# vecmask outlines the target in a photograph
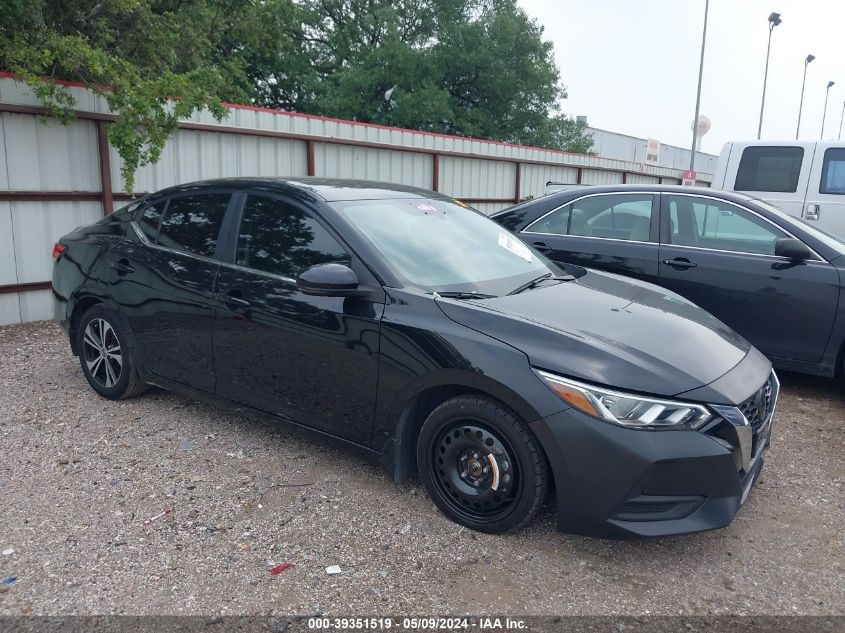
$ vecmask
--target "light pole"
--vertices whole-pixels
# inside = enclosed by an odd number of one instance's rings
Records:
[[[772,31],[776,26],[780,25],[782,21],[779,13],[772,12],[768,18],[769,27],[769,31],[767,51],[764,79],[763,90],[761,102],[761,107],[757,138],[758,140],[761,138],[761,134],[766,92],[769,61]]]
[[[707,27],[707,20],[709,8],[709,0],[705,0],[705,8],[703,29],[699,72],[693,129],[693,134],[690,158],[690,171],[694,171],[698,130],[698,123],[700,111],[700,102],[702,82],[704,58]]]
[[[845,102],[843,102],[843,106],[842,113],[840,120],[840,125],[838,137],[838,140],[841,140],[842,131],[843,123],[843,119],[845,119]]]
[[[829,93],[830,89],[836,83],[833,81],[829,81],[827,85],[825,101],[823,115],[821,133],[820,139],[823,139],[826,114],[826,110],[828,102]]]
[[[799,137],[801,118],[803,103],[803,99],[806,79],[807,69],[807,65],[815,59],[815,55],[809,54],[805,60],[805,65],[802,83],[801,95],[800,100],[799,107],[798,120],[796,132],[796,141]]]

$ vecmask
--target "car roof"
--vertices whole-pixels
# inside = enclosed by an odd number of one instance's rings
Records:
[[[678,185],[648,184],[617,184],[610,185],[584,186],[557,192],[522,202],[491,215],[493,219],[508,226],[511,230],[520,230],[555,208],[561,207],[581,197],[598,194],[652,193],[657,194],[668,193],[707,196],[749,207],[791,234],[797,234],[811,244],[812,248],[830,261],[844,254],[842,244],[834,245],[830,242],[842,242],[837,238],[826,236],[819,236],[817,228],[804,225],[784,211],[756,197],[743,193],[704,187],[690,187]],[[511,225],[507,223],[510,216],[518,217],[518,222]]]
[[[401,198],[419,198],[452,200],[448,196],[430,190],[398,184],[373,181],[335,178],[303,177],[278,178],[268,177],[235,177],[197,181],[176,186],[157,192],[158,195],[170,195],[206,189],[226,188],[239,189],[258,189],[288,193],[296,192],[309,194],[328,202],[337,201],[362,200]]]
[[[733,193],[708,187],[694,187],[678,185],[656,184],[645,184],[625,184],[603,185],[586,185],[568,189],[548,194],[548,196],[559,195],[563,194],[567,195],[591,193],[639,192],[680,193],[707,194],[711,194],[715,192],[720,194]]]
[[[678,185],[656,184],[616,184],[612,185],[585,185],[554,192],[528,200],[498,212],[492,215],[504,215],[512,210],[521,209],[543,201],[550,202],[557,200],[570,200],[587,195],[606,193],[666,193],[689,194],[709,196],[746,204],[758,200],[752,196],[741,193],[707,187],[694,187]]]

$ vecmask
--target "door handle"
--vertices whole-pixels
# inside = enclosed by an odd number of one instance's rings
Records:
[[[135,268],[125,258],[110,264],[111,269],[115,270],[119,274],[127,274],[135,272]]]
[[[250,306],[250,302],[243,298],[239,290],[235,289],[226,294],[218,293],[218,299],[226,304],[244,307]]]
[[[675,258],[673,259],[666,259],[662,260],[663,264],[671,266],[678,268],[684,269],[697,267],[697,264],[694,263],[685,258]]]
[[[537,241],[539,242],[532,242],[535,249],[543,253],[551,252],[552,248],[543,242]]]
[[[815,220],[815,221],[819,220],[820,212],[820,204],[807,204],[804,209],[804,213],[802,214],[805,220],[811,221]]]

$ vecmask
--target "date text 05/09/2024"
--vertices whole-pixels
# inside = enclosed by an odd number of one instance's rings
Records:
[[[317,630],[428,630],[432,631],[443,630],[447,631],[464,630],[494,631],[501,630],[525,630],[528,626],[524,620],[505,617],[395,617],[314,617],[307,620],[308,629]]]

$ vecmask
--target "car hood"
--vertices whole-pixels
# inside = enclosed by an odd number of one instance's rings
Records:
[[[597,384],[651,394],[675,395],[707,385],[737,366],[753,348],[741,337],[713,316],[675,293],[651,284],[611,274],[589,270],[576,280],[558,283],[546,282],[543,286],[514,295],[471,301],[438,299],[438,304],[448,318],[486,334],[524,351],[535,367]]]

